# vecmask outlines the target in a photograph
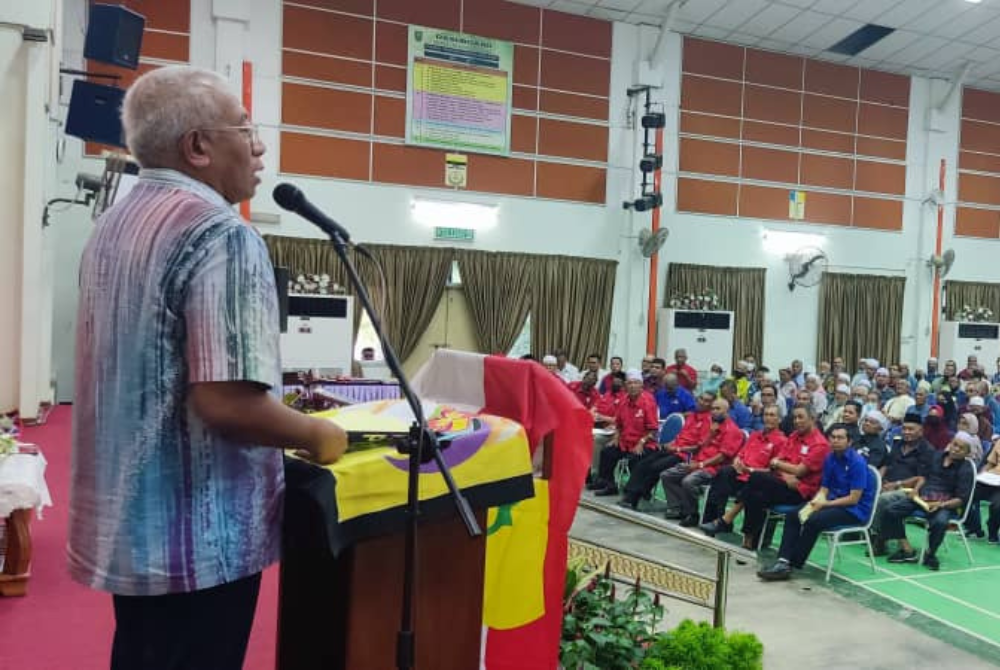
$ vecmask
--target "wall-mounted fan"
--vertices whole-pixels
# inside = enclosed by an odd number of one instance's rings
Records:
[[[927,261],[927,266],[936,272],[940,272],[942,278],[947,276],[955,261],[955,253],[953,249],[947,249],[940,255],[932,255]]]
[[[654,232],[648,229],[641,230],[638,237],[638,246],[643,257],[648,258],[654,255],[663,245],[669,235],[669,230],[666,228],[660,228]]]
[[[805,287],[813,287],[819,283],[828,265],[828,259],[823,251],[815,247],[803,247],[787,257],[789,269],[788,289],[793,292],[796,286]]]

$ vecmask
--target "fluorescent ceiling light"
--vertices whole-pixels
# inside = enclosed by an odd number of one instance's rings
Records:
[[[804,233],[775,230],[763,230],[762,235],[762,246],[765,252],[781,256],[785,256],[805,247],[823,247],[826,242],[826,236],[819,234]]]
[[[411,206],[411,214],[414,222],[431,227],[447,227],[470,228],[478,230],[484,230],[494,227],[498,222],[499,206],[493,205],[454,201],[414,199]]]
[[[971,4],[978,4],[983,0],[964,0],[967,2]]]

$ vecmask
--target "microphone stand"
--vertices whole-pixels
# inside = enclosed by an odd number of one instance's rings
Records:
[[[419,470],[421,463],[434,459],[458,511],[471,537],[479,537],[482,533],[469,504],[458,488],[440,452],[440,444],[435,433],[429,429],[421,404],[404,373],[397,357],[385,334],[381,321],[374,309],[367,291],[348,253],[348,244],[335,229],[327,232],[339,258],[346,268],[349,279],[381,343],[387,365],[398,381],[401,390],[414,416],[408,436],[397,447],[409,456],[407,504],[407,519],[404,558],[404,578],[400,628],[397,634],[396,660],[398,670],[412,670],[415,660],[414,600],[417,563],[417,523],[419,512]],[[425,449],[430,454],[425,458]]]

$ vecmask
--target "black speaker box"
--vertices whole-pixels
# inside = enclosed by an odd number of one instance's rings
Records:
[[[89,22],[85,42],[84,57],[91,60],[136,70],[138,65],[145,21],[145,17],[122,6],[100,4],[93,4],[90,9]]]
[[[74,80],[66,123],[66,134],[88,141],[94,141],[118,147],[125,147],[120,116],[120,111],[125,91],[116,87],[97,84],[83,80]]]

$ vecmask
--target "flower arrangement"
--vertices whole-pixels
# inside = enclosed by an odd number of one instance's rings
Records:
[[[954,318],[956,321],[975,322],[994,322],[994,313],[990,308],[981,306],[973,308],[968,305],[963,305],[955,314]]]
[[[344,294],[346,290],[338,284],[331,282],[329,274],[299,274],[293,279],[289,279],[289,293],[298,294],[325,295],[335,295]]]
[[[720,308],[720,301],[718,296],[714,290],[706,288],[697,293],[674,294],[669,301],[669,307],[677,309],[698,310],[706,311],[717,310]]]
[[[17,439],[18,432],[16,424],[12,418],[8,416],[0,415],[0,457],[6,456],[17,452],[19,443]]]

